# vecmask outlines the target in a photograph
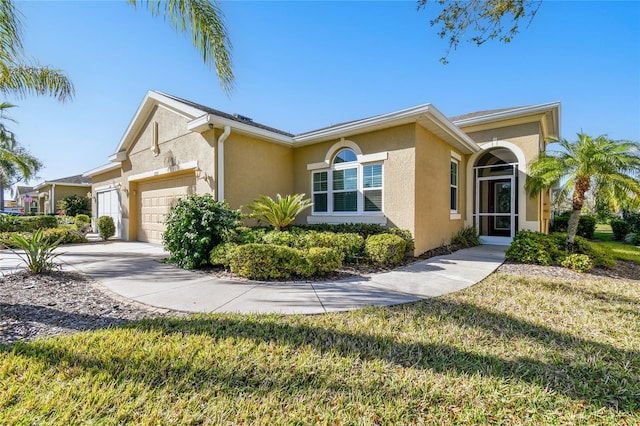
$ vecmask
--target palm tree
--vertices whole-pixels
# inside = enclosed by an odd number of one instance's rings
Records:
[[[525,187],[529,196],[535,196],[552,187],[560,186],[562,193],[568,195],[572,190],[572,214],[569,220],[567,232],[567,248],[572,251],[580,215],[585,199],[585,193],[593,187],[603,192],[606,187],[607,202],[634,202],[640,200],[640,144],[629,141],[613,141],[602,135],[595,138],[579,132],[577,142],[570,142],[565,139],[555,139],[562,150],[542,153],[538,159],[531,164],[530,171]],[[566,179],[564,185],[560,182]]]
[[[7,129],[4,123],[5,120],[13,121],[5,115],[5,111],[15,106],[6,102],[0,104],[0,210],[4,209],[4,188],[22,180],[27,181],[35,176],[37,172],[41,169],[42,163],[17,142],[14,133]]]

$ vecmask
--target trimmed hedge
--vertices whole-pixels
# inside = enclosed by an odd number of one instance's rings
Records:
[[[251,243],[238,246],[229,243],[220,245],[212,250],[210,258],[212,264],[229,265],[232,272],[247,278],[265,280],[298,277],[306,278],[315,275],[325,275],[336,270],[342,263],[342,256],[331,248],[314,247],[307,250],[301,250],[287,246]]]
[[[87,241],[83,234],[74,229],[61,227],[57,228],[50,228],[43,231],[43,236],[53,241],[61,240],[61,244],[65,244],[86,243]],[[0,235],[0,248],[19,248],[11,236],[14,232],[2,232]],[[21,235],[26,238],[30,237],[31,233],[25,232],[18,232],[17,234]]]
[[[579,220],[577,232],[576,234],[585,238],[592,239],[595,232],[596,224],[596,217],[588,215],[581,215]],[[569,219],[573,211],[567,211],[555,216],[551,224],[550,229],[550,233],[559,232],[566,233]]]
[[[308,231],[300,234],[295,241],[295,247],[301,249],[324,248],[331,248],[341,255],[341,261],[345,259],[352,262],[353,258],[363,255],[364,241],[363,237],[355,233],[340,233],[326,232]]]
[[[410,232],[411,231],[393,227],[387,227],[377,224],[348,223],[342,224],[316,224],[296,225],[296,228],[313,231],[338,233],[359,234],[365,241],[370,235],[387,234],[397,235],[405,240],[407,252],[413,253],[414,249],[414,240]]]
[[[33,232],[40,229],[48,229],[55,228],[59,225],[56,216],[43,215],[33,216],[18,216],[0,215],[0,232]]]
[[[369,235],[365,243],[365,253],[368,259],[374,263],[381,265],[394,265],[400,262],[403,258],[406,252],[406,243],[404,239],[399,236],[390,234]]]

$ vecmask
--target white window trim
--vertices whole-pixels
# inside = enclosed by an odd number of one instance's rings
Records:
[[[349,223],[349,222],[386,224],[386,218],[384,214],[384,166],[383,162],[388,156],[387,152],[364,155],[360,154],[360,149],[354,150],[349,140],[334,145],[329,151],[325,162],[309,164],[307,168],[311,173],[311,195],[313,200],[315,194],[327,194],[327,212],[316,212],[312,206],[312,214],[307,218],[308,223]],[[333,171],[342,170],[356,168],[358,179],[356,191],[357,195],[357,210],[353,212],[333,212]],[[364,167],[379,164],[382,168],[382,187],[369,188],[365,190],[380,190],[382,201],[381,211],[370,212],[364,211]],[[331,162],[336,153],[344,148],[351,149],[356,153],[357,161],[333,164]],[[314,174],[327,172],[327,191],[314,191]],[[336,191],[339,192],[351,192],[354,190]]]
[[[459,174],[460,168],[460,156],[456,153],[452,151],[451,153],[449,178],[450,184],[450,189],[449,193],[451,193],[451,188],[455,188],[456,191],[455,209],[450,209],[450,220],[457,220],[461,219],[461,215],[459,212],[459,200],[460,196],[459,191],[459,184],[460,178]],[[451,164],[456,163],[456,185],[451,184]],[[451,196],[450,198],[450,205],[451,203]]]

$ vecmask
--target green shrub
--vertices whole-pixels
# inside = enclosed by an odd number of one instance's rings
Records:
[[[538,232],[526,231],[520,231],[516,233],[513,241],[507,250],[505,251],[506,259],[515,262],[527,264],[533,264],[547,266],[553,263],[552,253],[556,250],[552,250],[553,240],[546,235]]]
[[[229,229],[223,232],[222,239],[225,242],[238,244],[259,243],[261,242],[263,237],[267,231],[264,227],[252,227],[240,226],[236,228]]]
[[[250,243],[245,245],[238,246],[231,255],[230,264],[231,271],[246,278],[263,280],[268,279],[289,278],[293,276],[308,273],[308,264],[301,251],[293,248],[279,245],[259,244]]]
[[[585,272],[593,268],[593,264],[588,255],[574,253],[569,255],[560,262],[561,266],[567,268],[574,270],[578,272]]]
[[[371,235],[375,235],[387,232],[388,228],[378,224],[347,223],[341,224],[330,224],[322,223],[320,224],[315,224],[297,225],[296,228],[321,232],[346,233],[355,233],[361,235],[365,240]]]
[[[338,269],[342,264],[342,255],[335,250],[335,249],[323,247],[312,247],[302,254],[309,266],[307,273],[313,271],[306,276],[316,275],[325,275]]]
[[[57,217],[48,215],[28,216],[16,216],[0,215],[0,232],[32,232],[41,229],[48,229],[57,227],[58,225]]]
[[[108,216],[102,216],[97,219],[97,226],[99,234],[103,240],[107,240],[115,235],[115,225],[112,217]]]
[[[0,249],[6,249],[6,248],[10,249],[19,248],[19,247],[15,242],[13,238],[13,234],[18,234],[24,237],[30,237],[29,233],[6,232],[2,232],[0,235]]]
[[[49,272],[58,265],[53,260],[62,253],[54,253],[54,250],[61,244],[61,239],[55,239],[45,236],[45,231],[41,230],[37,230],[31,236],[25,236],[18,233],[13,233],[12,238],[16,246],[24,251],[23,253],[14,251],[25,263],[32,274],[37,274]]]
[[[452,238],[452,243],[460,245],[467,248],[471,247],[480,246],[480,241],[478,233],[474,226],[470,226],[460,229]]]
[[[222,243],[213,248],[210,253],[209,259],[209,263],[214,266],[220,266],[229,267],[232,258],[234,253],[238,246],[239,245],[235,243]]]
[[[415,245],[414,240],[410,231],[398,228],[393,227],[391,228],[387,228],[386,233],[399,236],[405,241],[406,245],[406,250],[405,254],[409,255],[413,255],[415,249]]]
[[[90,225],[91,221],[89,216],[83,214],[79,214],[75,217],[74,222],[74,224],[77,230],[84,235],[88,232],[90,231],[91,227]]]
[[[577,254],[584,254],[590,257],[594,265],[592,266],[610,269],[616,265],[616,262],[610,250],[604,247],[591,242],[584,238],[577,236],[574,241],[575,245],[575,250]]]
[[[630,226],[630,232],[640,233],[640,210],[632,211],[624,209],[623,212],[623,218]]]
[[[265,233],[262,237],[262,241],[266,244],[269,244],[282,246],[293,247],[296,239],[296,236],[292,233],[288,231],[281,231],[276,230]]]
[[[86,243],[87,241],[84,235],[78,231],[74,229],[58,227],[59,228],[55,228],[44,230],[43,233],[45,237],[54,240],[60,240],[60,244],[67,244]]]
[[[78,214],[89,215],[91,214],[91,203],[90,199],[85,196],[72,195],[61,200],[59,200],[56,206],[59,211],[63,211],[65,215],[70,217],[74,217],[78,215]]]
[[[640,234],[638,233],[629,233],[629,234],[625,236],[624,241],[626,244],[639,245],[640,245]]]
[[[591,239],[593,238],[596,226],[596,220],[595,216],[585,215],[581,215],[579,221],[576,235]],[[550,232],[562,232],[566,233],[569,219],[573,211],[568,211],[563,213],[555,215],[550,227]]]
[[[406,243],[404,239],[396,235],[388,234],[370,235],[365,242],[365,253],[369,260],[380,265],[394,265],[400,262],[404,256],[406,251]]]
[[[342,259],[346,259],[350,261],[354,258],[362,254],[364,245],[364,240],[360,235],[353,233],[339,233],[327,232],[308,231],[299,233],[294,242],[295,247],[301,249],[309,249],[314,247],[323,248],[331,248],[340,254]]]
[[[631,226],[625,221],[621,219],[617,218],[613,218],[609,221],[614,235],[614,239],[618,241],[622,241],[625,237],[631,230]]]
[[[231,210],[227,204],[216,200],[209,194],[201,195],[193,194],[185,198],[179,199],[177,203],[171,210],[166,220],[166,229],[163,236],[164,246],[170,254],[169,260],[184,268],[191,269],[206,265],[209,261],[210,253],[212,249],[223,241],[223,236],[231,230],[237,228],[240,224],[241,213],[237,210]]]

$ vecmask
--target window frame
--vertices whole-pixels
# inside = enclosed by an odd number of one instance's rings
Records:
[[[384,161],[386,158],[386,153],[367,156],[360,155],[356,150],[348,146],[343,146],[333,152],[330,162],[324,168],[314,167],[311,170],[311,189],[312,201],[316,194],[327,193],[327,211],[316,211],[314,206],[311,213],[311,217],[349,217],[353,216],[368,217],[384,217]],[[334,190],[334,172],[337,171],[349,170],[350,169],[356,169],[356,188],[352,189]],[[356,192],[357,200],[356,211],[334,211],[334,193]],[[364,168],[370,166],[374,166],[380,164],[380,186],[368,188],[364,188]],[[365,211],[365,191],[380,191],[381,205],[379,211]],[[327,191],[315,191],[314,184],[315,175],[322,173],[326,173],[327,179]],[[350,150],[356,155],[357,161],[335,163],[335,159],[343,150]]]
[[[449,176],[450,188],[449,195],[450,193],[450,214],[455,215],[459,214],[459,193],[460,171],[460,160],[452,156],[450,159],[450,172]],[[454,176],[453,169],[455,163],[455,183],[452,182],[452,177]],[[455,198],[451,196],[455,190]],[[451,209],[453,202],[455,202],[454,208]]]

